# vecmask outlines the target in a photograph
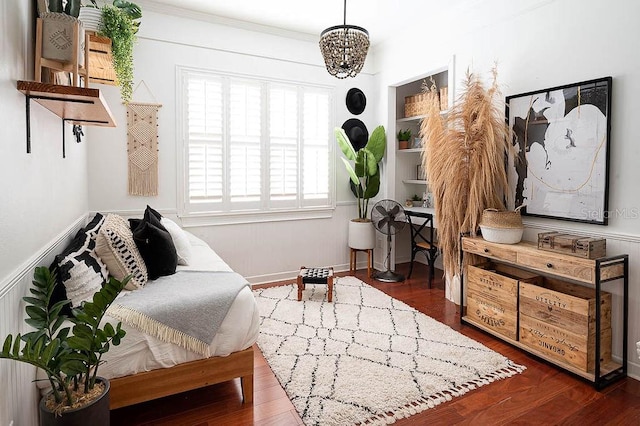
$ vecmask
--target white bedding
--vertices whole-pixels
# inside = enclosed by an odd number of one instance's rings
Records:
[[[119,346],[111,346],[110,351],[103,356],[104,363],[99,367],[98,375],[108,378],[114,378],[156,369],[170,367],[178,364],[203,358],[203,356],[170,343],[166,343],[123,324],[126,334]],[[246,349],[253,345],[258,337],[259,319],[257,305],[250,288],[246,287],[239,293],[210,345],[211,356],[226,356],[234,352]],[[187,232],[191,243],[191,257],[189,266],[178,265],[177,270],[231,271],[230,267],[203,241]],[[102,323],[109,322],[115,325],[119,321],[106,315]],[[43,387],[48,385],[48,381],[39,381]]]

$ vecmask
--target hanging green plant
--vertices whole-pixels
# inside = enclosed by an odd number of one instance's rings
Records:
[[[113,65],[120,86],[121,98],[126,104],[131,100],[133,89],[134,68],[133,59],[133,48],[136,38],[137,27],[132,19],[123,9],[109,5],[105,5],[102,9],[102,23],[100,35],[110,38],[112,42]]]

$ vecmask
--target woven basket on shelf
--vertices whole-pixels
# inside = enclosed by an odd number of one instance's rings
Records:
[[[496,209],[484,209],[480,225],[483,237],[486,241],[508,244],[514,244],[521,241],[524,229],[520,212],[518,207],[515,211],[500,211]]]

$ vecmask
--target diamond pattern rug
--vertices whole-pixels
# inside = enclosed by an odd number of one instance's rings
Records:
[[[306,425],[387,424],[420,412],[498,379],[509,377],[523,371],[526,367],[515,364],[505,357],[353,277],[340,277],[335,284],[333,303],[326,302],[326,285],[306,285],[302,301],[298,302],[296,284],[254,290],[261,317],[260,335],[257,342],[268,363]]]

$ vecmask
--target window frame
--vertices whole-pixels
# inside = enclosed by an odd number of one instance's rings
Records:
[[[184,227],[231,224],[327,218],[332,217],[336,207],[336,196],[335,161],[336,152],[331,123],[335,123],[336,111],[336,87],[299,81],[279,79],[207,69],[182,66],[176,66],[176,158],[178,215]],[[187,80],[191,75],[227,79],[231,81],[243,80],[260,84],[263,104],[261,109],[262,119],[261,154],[263,167],[261,171],[262,185],[261,195],[262,201],[257,205],[252,205],[250,209],[232,210],[233,203],[221,203],[225,211],[193,209],[189,199],[189,177],[188,156],[189,142]],[[302,103],[304,90],[326,92],[328,96],[328,144],[327,148],[328,164],[328,194],[327,203],[319,205],[312,201],[305,204],[302,198],[303,158],[298,159],[298,178],[299,186],[296,199],[296,207],[274,201],[272,207],[266,206],[270,195],[269,181],[270,169],[266,167],[267,161],[264,156],[270,156],[270,149],[264,142],[269,139],[269,92],[266,88],[271,84],[275,87],[295,87],[299,101]],[[299,157],[303,157],[304,143],[302,136],[303,124],[298,123],[297,150]],[[228,130],[228,120],[229,108],[226,104],[228,97],[223,97],[224,121],[223,126]],[[223,135],[223,155],[228,158],[227,147],[227,135]],[[302,114],[303,106],[298,104],[298,122],[303,120]],[[223,168],[223,173],[228,173],[228,168]]]

